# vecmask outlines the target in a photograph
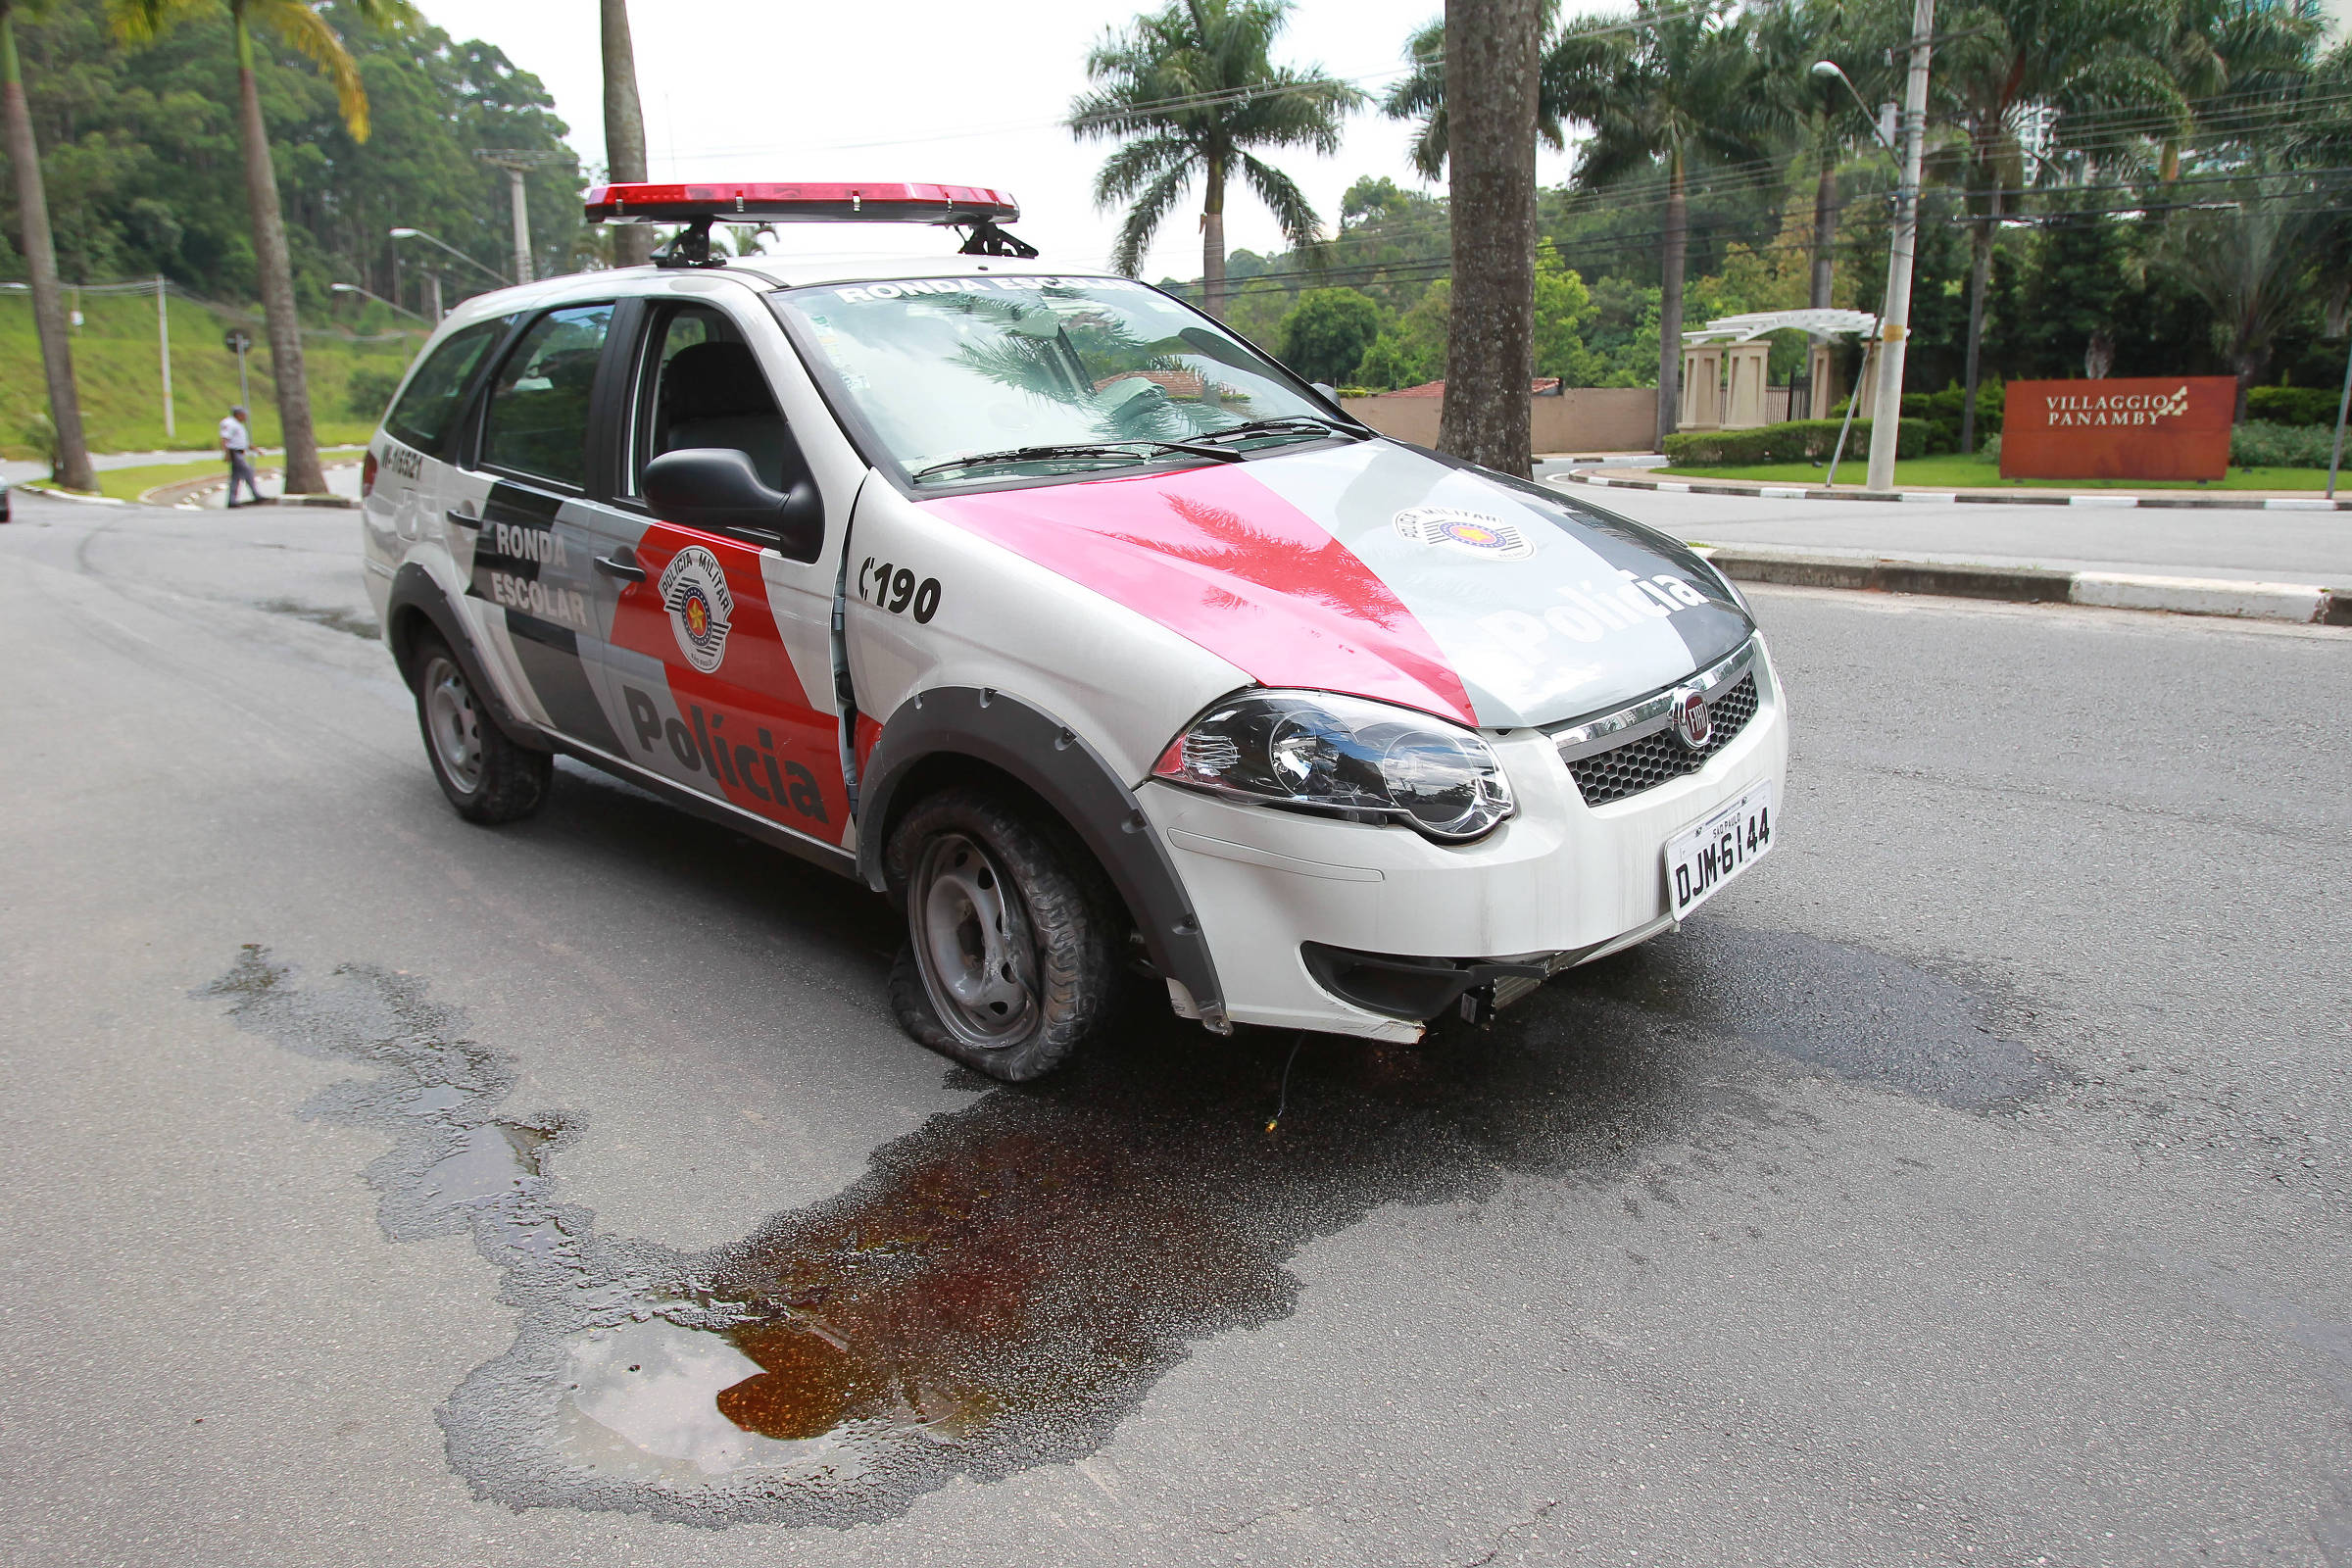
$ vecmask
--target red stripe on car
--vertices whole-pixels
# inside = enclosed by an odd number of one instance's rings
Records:
[[[1462,682],[1428,632],[1383,580],[1319,523],[1233,464],[1196,469],[945,498],[924,503],[933,513],[1112,600],[1201,646],[1269,685],[1330,691],[1398,704],[1475,726],[1477,721]]]

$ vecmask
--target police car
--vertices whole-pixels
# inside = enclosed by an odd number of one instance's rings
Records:
[[[1788,742],[1780,681],[1740,594],[1694,553],[1648,529],[1533,484],[1381,436],[1220,323],[1130,278],[1039,269],[1003,193],[943,185],[637,184],[591,190],[590,219],[684,225],[654,267],[555,278],[471,299],[441,325],[407,377],[364,462],[366,577],[447,799],[469,821],[510,822],[539,808],[561,754],[854,879],[904,907],[908,940],[890,980],[894,1009],[913,1039],[1002,1080],[1034,1078],[1105,1025],[1130,975],[1215,1033],[1246,1023],[1409,1043],[1442,1017],[1483,1018],[1558,972],[1667,931],[1774,845]],[[712,222],[925,222],[963,232],[935,258],[862,263],[714,255]]]

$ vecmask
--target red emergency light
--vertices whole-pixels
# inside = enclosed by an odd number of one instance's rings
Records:
[[[635,182],[591,187],[585,197],[585,216],[590,222],[797,221],[891,221],[945,225],[991,224],[1019,218],[1017,203],[1008,194],[988,188],[909,183],[769,183],[720,182],[665,183]]]

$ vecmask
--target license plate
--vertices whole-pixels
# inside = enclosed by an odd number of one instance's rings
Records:
[[[1773,844],[1774,785],[1767,779],[1670,841],[1664,854],[1670,909],[1678,921],[1769,851]]]

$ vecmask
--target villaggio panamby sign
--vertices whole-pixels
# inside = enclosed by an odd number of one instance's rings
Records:
[[[2233,378],[2205,376],[2116,380],[2021,381],[2008,383],[1999,467],[2003,477],[2164,479],[2221,479],[2227,471],[2235,391]]]

